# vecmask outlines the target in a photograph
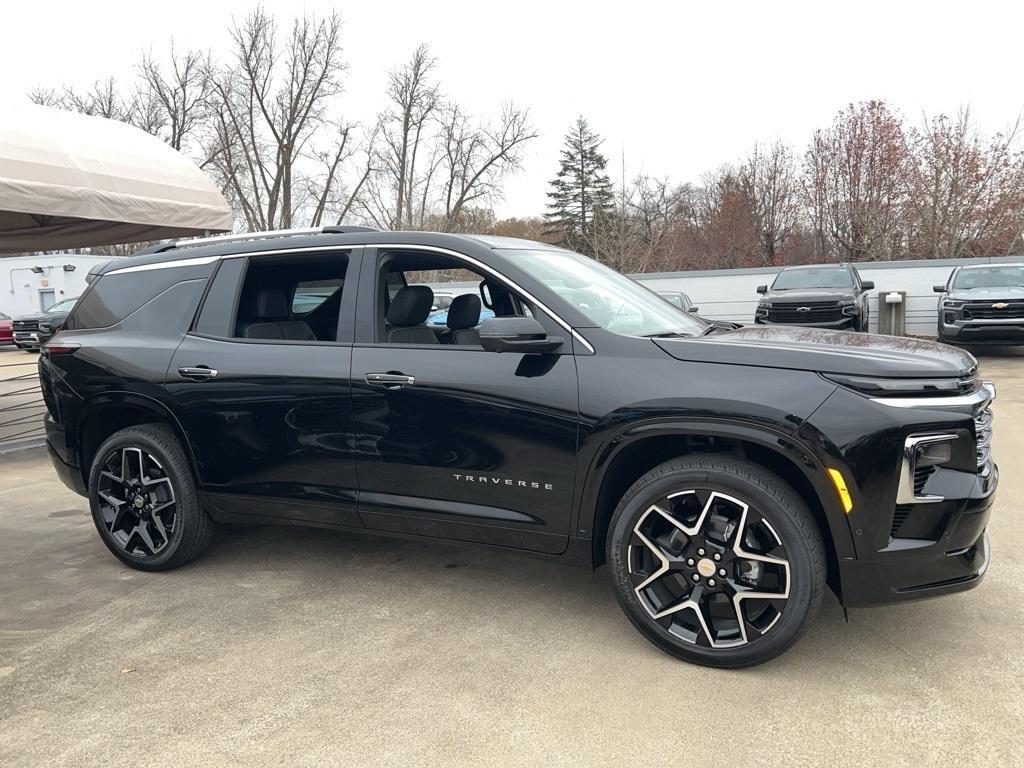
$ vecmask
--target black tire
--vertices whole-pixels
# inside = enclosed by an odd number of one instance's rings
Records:
[[[825,551],[816,522],[802,499],[780,478],[756,463],[725,455],[697,454],[665,462],[638,479],[622,497],[610,522],[607,551],[619,604],[635,627],[654,644],[671,655],[693,663],[722,668],[741,668],[763,663],[783,653],[798,640],[820,604],[826,580]],[[705,521],[701,534],[682,533],[681,523],[695,531]],[[746,580],[757,572],[759,580],[754,588]],[[752,620],[757,626],[747,621],[751,610],[760,615]],[[734,597],[745,591],[752,601]],[[737,533],[744,538],[740,546],[735,543]],[[761,582],[773,584],[770,590],[760,587]],[[730,521],[734,526],[731,540],[728,534]],[[768,592],[779,596],[769,600]]]
[[[124,429],[111,436],[96,451],[89,477],[89,500],[94,523],[104,543],[119,560],[136,569],[150,571],[171,570],[194,560],[207,548],[215,533],[215,524],[199,504],[196,486],[186,454],[173,432],[164,425],[151,424]],[[136,490],[133,495],[136,499],[145,497],[146,508],[136,511],[133,500],[129,502],[126,493],[124,506],[110,503],[120,495],[113,490],[130,486]],[[122,464],[134,462],[137,454],[140,472],[122,470],[119,477],[114,477],[119,457]],[[122,483],[119,478],[139,473],[146,483]],[[117,509],[122,509],[121,517],[117,518]]]

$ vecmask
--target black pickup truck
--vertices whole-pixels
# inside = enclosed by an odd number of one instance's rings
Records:
[[[77,301],[77,297],[61,300],[50,307],[44,312],[20,316],[13,318],[13,340],[15,345],[22,349],[37,350],[57,331],[66,319]]]
[[[709,323],[585,256],[540,243],[496,237],[329,228],[306,234],[248,235],[164,244],[103,266],[40,360],[48,445],[54,466],[66,485],[88,497],[99,538],[130,567],[154,571],[174,568],[197,558],[213,537],[215,521],[297,524],[485,544],[595,567],[608,563],[619,603],[640,632],[668,653],[702,664],[733,668],[764,662],[795,643],[829,587],[847,607],[892,602],[967,590],[981,581],[990,559],[986,527],[999,475],[990,453],[993,391],[967,352],[931,342],[816,329],[756,326],[735,328]],[[473,273],[480,290],[453,298],[443,328],[428,325],[436,274]]]
[[[757,292],[762,295],[755,312],[754,323],[761,325],[774,325],[779,324],[867,332],[869,325],[868,291],[875,287],[872,281],[862,281],[856,269],[847,264],[788,267],[780,271],[770,287],[766,285],[758,286]]]

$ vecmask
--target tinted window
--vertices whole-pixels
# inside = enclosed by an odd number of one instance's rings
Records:
[[[78,302],[66,325],[69,330],[109,327],[122,320],[174,285],[184,280],[205,277],[213,270],[213,264],[171,268],[162,268],[118,274],[109,274],[101,276],[91,284],[89,289]]]
[[[977,288],[1024,287],[1024,266],[995,266],[994,267],[962,269],[957,274],[953,283],[953,287],[967,290]]]
[[[773,290],[813,289],[853,289],[853,281],[850,271],[843,267],[815,267],[784,270],[778,274],[772,287]]]
[[[311,312],[333,296],[343,285],[343,279],[339,277],[330,279],[299,282],[296,286],[292,299],[292,313],[297,314],[305,314]]]
[[[341,305],[348,262],[348,252],[299,253],[261,257],[255,256],[249,259],[238,300],[231,314],[229,335],[247,340],[286,343],[330,342],[337,340]]]
[[[221,337],[233,336],[234,322],[239,285],[245,265],[245,259],[235,258],[223,260],[209,289],[196,325],[196,331],[202,334]]]

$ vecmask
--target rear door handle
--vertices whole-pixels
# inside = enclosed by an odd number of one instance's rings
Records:
[[[365,377],[366,384],[377,386],[381,386],[391,389],[398,389],[404,386],[411,386],[415,384],[415,377],[413,376],[395,372],[388,372],[384,373],[367,373]]]
[[[203,366],[198,366],[194,367],[182,367],[178,369],[179,376],[197,381],[201,381],[215,378],[218,374],[218,370]]]

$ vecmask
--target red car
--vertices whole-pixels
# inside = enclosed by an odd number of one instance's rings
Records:
[[[0,344],[7,344],[13,342],[13,326],[12,319],[8,316],[0,312]]]

